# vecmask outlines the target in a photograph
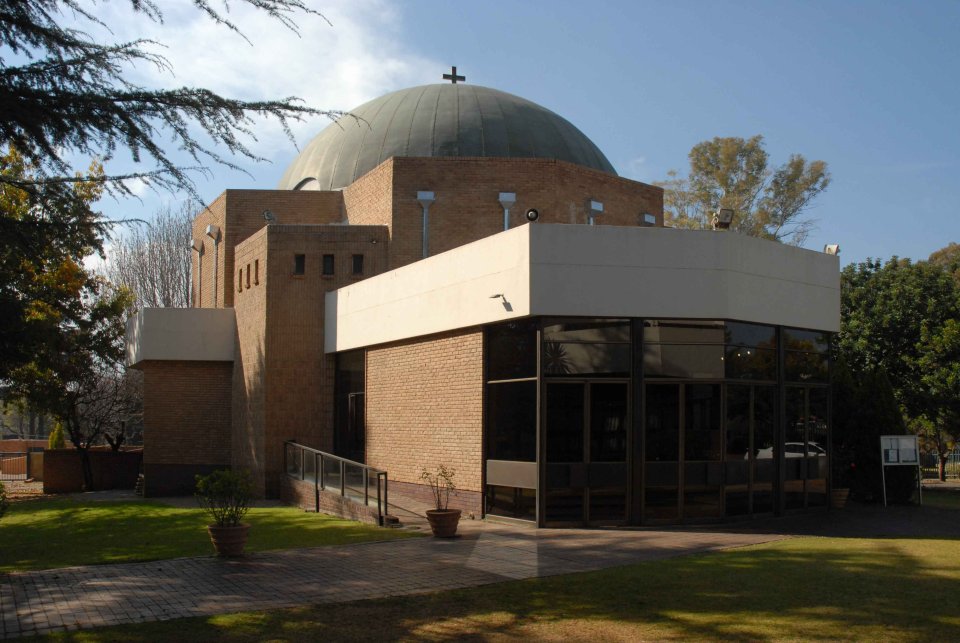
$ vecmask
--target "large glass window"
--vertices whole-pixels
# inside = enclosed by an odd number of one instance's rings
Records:
[[[751,401],[751,387],[745,386],[727,385],[725,457],[725,511],[728,516],[741,515],[750,513],[749,494],[751,451],[750,442],[752,406]]]
[[[365,454],[365,415],[364,392],[365,353],[362,349],[338,354],[336,358],[335,397],[335,423],[334,444],[335,454],[358,462],[364,462]]]
[[[537,320],[522,320],[488,327],[485,333],[486,342],[485,353],[487,381],[493,381],[526,378],[537,378]]]
[[[684,419],[684,498],[683,517],[688,518],[711,517],[720,516],[721,498],[721,384],[688,384],[685,388]]]
[[[522,461],[535,462],[536,458],[537,385],[535,381],[508,382],[487,384],[487,458],[495,460]]]
[[[679,455],[680,419],[679,414],[679,384],[649,384],[645,387],[646,429],[644,445],[645,457],[644,496],[645,518],[655,520],[678,519]]]

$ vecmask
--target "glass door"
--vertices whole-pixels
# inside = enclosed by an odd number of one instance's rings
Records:
[[[545,449],[546,488],[544,521],[549,524],[623,524],[626,520],[627,492],[628,483],[627,448],[629,410],[628,396],[629,387],[627,382],[599,381],[549,382],[544,385]]]

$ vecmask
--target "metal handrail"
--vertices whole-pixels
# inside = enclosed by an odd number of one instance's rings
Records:
[[[388,475],[386,471],[358,462],[300,444],[293,440],[287,440],[284,444],[284,470],[288,477],[305,481],[305,464],[308,452],[314,459],[314,484],[316,511],[320,510],[320,491],[334,491],[326,487],[325,474],[329,461],[339,468],[339,489],[335,489],[341,497],[351,502],[357,502],[346,494],[346,466],[359,467],[362,471],[364,506],[370,506],[370,475],[376,476],[376,494],[378,518],[378,524],[384,526],[388,505]],[[298,449],[297,476],[291,473],[288,458],[288,446]]]

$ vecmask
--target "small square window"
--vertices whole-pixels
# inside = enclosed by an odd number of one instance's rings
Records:
[[[322,258],[322,275],[335,275],[335,262],[334,255],[330,254],[324,254]]]
[[[254,283],[255,285],[259,285],[259,260],[257,259],[254,263]]]
[[[363,271],[364,255],[360,254],[353,254],[352,257],[352,274],[357,275],[362,275]]]
[[[295,254],[294,269],[293,275],[305,275],[305,254]]]
[[[643,213],[642,216],[643,226],[655,226],[657,220],[655,215],[648,213]]]

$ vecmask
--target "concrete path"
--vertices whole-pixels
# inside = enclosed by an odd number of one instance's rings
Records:
[[[465,520],[459,539],[445,540],[427,538],[337,547],[298,549],[254,554],[231,562],[210,557],[127,564],[78,567],[0,576],[0,613],[3,638],[117,624],[322,603],[339,602],[475,586],[507,580],[591,570],[695,552],[763,542],[786,537],[773,531],[736,532],[686,529],[622,531],[618,530],[539,530]]]

